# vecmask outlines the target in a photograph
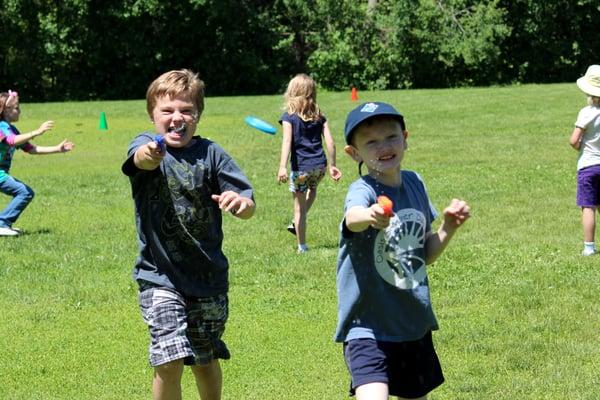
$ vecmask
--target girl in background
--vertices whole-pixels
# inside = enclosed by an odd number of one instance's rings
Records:
[[[283,128],[283,139],[281,151],[280,164],[277,178],[280,183],[288,181],[287,163],[290,158],[291,170],[289,176],[289,188],[293,195],[294,201],[294,221],[286,229],[297,236],[298,253],[304,253],[309,249],[306,245],[307,215],[316,198],[318,185],[325,174],[327,168],[332,180],[337,181],[341,178],[342,174],[336,166],[336,153],[335,144],[331,135],[327,121],[316,101],[316,82],[306,74],[298,74],[289,83],[284,96],[284,112],[280,120]],[[322,140],[324,137],[327,154],[326,158]],[[329,167],[326,163],[329,158]]]
[[[54,146],[36,146],[29,141],[53,128],[54,121],[43,122],[38,129],[28,133],[23,134],[12,124],[18,120],[20,115],[19,98],[16,92],[0,93],[0,192],[14,197],[0,213],[0,236],[16,236],[21,233],[19,229],[12,227],[15,222],[34,197],[34,192],[30,187],[13,177],[9,173],[13,156],[16,149],[20,149],[30,154],[41,154],[62,153],[70,151],[74,144],[66,140]]]
[[[585,75],[577,80],[577,85],[587,96],[588,105],[580,110],[570,139],[570,145],[580,153],[577,164],[577,205],[581,207],[584,242],[582,255],[587,256],[597,253],[595,245],[595,229],[596,223],[595,214],[600,202],[600,71],[600,65],[592,65],[587,70]]]

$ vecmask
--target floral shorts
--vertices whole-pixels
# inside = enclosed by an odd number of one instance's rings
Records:
[[[292,171],[290,174],[290,179],[289,190],[293,193],[298,192],[303,193],[310,189],[316,188],[324,176],[325,174],[325,168],[319,168],[309,171]]]
[[[226,294],[203,298],[186,298],[176,291],[165,287],[149,287],[140,291],[139,300],[143,318],[148,327],[151,338],[149,349],[149,361],[153,367],[184,358],[185,365],[206,364],[217,358],[229,359],[230,355],[225,343],[221,340],[228,314],[228,299]]]

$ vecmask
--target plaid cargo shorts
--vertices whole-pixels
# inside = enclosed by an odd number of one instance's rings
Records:
[[[226,294],[203,298],[186,298],[176,291],[165,287],[143,287],[139,294],[139,302],[144,322],[148,325],[151,341],[149,348],[149,361],[153,367],[183,358],[186,365],[201,364],[207,364],[216,358],[229,359],[230,355],[225,343],[221,340],[228,314],[228,298]]]

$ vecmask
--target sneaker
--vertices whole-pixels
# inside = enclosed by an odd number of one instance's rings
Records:
[[[296,232],[295,225],[293,222],[289,224],[286,229],[287,229],[287,231],[294,235],[296,235]]]
[[[302,254],[308,252],[309,248],[305,245],[304,245],[297,247],[297,252],[298,254]]]
[[[582,256],[590,256],[596,254],[596,250],[594,249],[590,249],[584,248],[584,250],[582,252]]]
[[[9,227],[0,227],[0,236],[18,236],[19,234],[19,232]]]

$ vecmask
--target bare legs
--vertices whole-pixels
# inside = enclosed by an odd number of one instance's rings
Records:
[[[356,400],[389,400],[388,384],[377,382],[367,384],[363,385],[356,388]],[[416,399],[410,399],[413,400],[427,400],[427,396],[423,396]],[[407,400],[407,399],[399,397],[398,396],[397,400]]]
[[[198,391],[202,400],[221,400],[222,384],[222,373],[219,362],[218,360],[213,360],[210,364],[204,365],[195,365],[191,367],[194,374]]]
[[[182,360],[177,360],[154,368],[153,388],[153,400],[182,400],[181,385],[181,381],[184,365]],[[191,367],[193,373],[195,378],[198,391],[202,400],[220,400],[222,388],[222,374],[219,361],[214,359],[210,364],[204,365],[195,365]]]
[[[584,238],[584,242],[594,242],[595,238],[595,230],[596,224],[595,219],[595,215],[596,207],[582,207],[582,219]]]
[[[307,219],[307,215],[316,198],[317,192],[317,187],[313,188],[309,188],[306,192],[300,192],[298,191],[293,193],[294,199],[294,221],[298,245],[305,245],[306,241]]]

